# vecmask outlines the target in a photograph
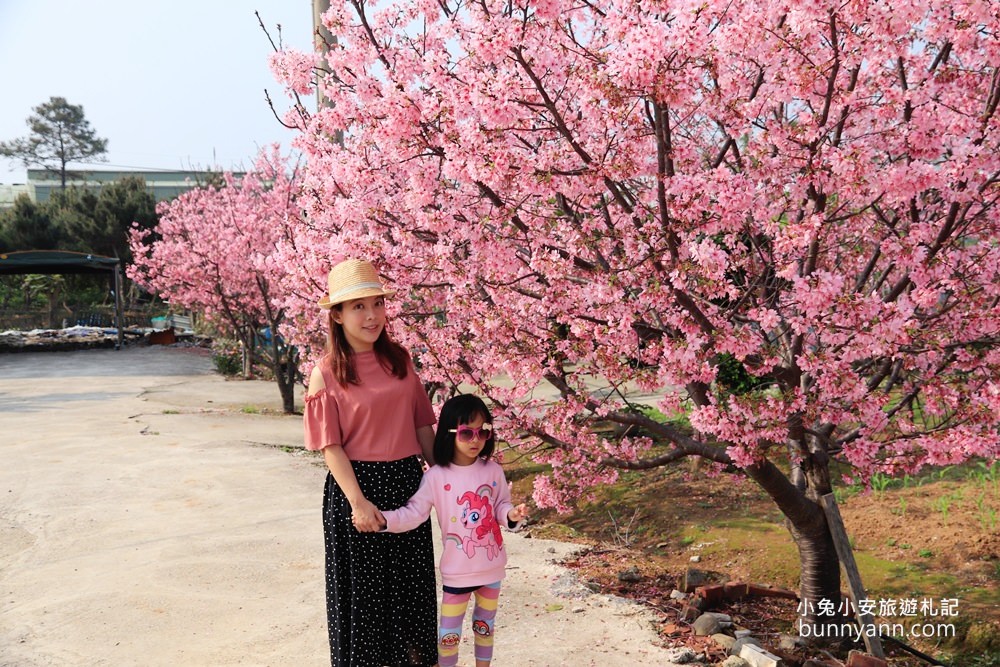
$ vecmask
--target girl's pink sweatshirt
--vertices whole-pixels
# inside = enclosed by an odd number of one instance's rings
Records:
[[[443,585],[455,587],[482,586],[503,579],[507,558],[500,529],[501,525],[508,527],[507,515],[513,507],[507,482],[499,463],[480,460],[468,466],[453,465],[431,467],[423,476],[419,489],[405,506],[396,510],[383,512],[389,533],[409,531],[428,519],[432,506],[436,511],[442,535],[443,549],[440,564]]]

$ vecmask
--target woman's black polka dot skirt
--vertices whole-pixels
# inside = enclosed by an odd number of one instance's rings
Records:
[[[351,524],[351,506],[332,476],[328,473],[324,493],[324,518],[326,558],[326,595],[332,667],[369,667],[430,666],[437,663],[435,570],[430,520],[408,533],[360,533]],[[422,475],[420,464],[416,456],[393,462],[351,462],[365,498],[384,511],[403,506],[418,488]]]

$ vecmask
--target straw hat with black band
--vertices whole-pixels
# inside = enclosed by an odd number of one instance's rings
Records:
[[[338,304],[355,299],[377,296],[392,296],[396,291],[385,289],[374,266],[368,261],[356,259],[348,259],[339,263],[330,270],[328,277],[328,294],[318,301],[318,305],[323,309],[327,310]]]

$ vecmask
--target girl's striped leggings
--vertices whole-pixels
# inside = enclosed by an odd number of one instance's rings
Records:
[[[477,588],[460,588],[444,587],[440,617],[438,650],[440,667],[454,667],[457,663],[463,622],[471,595],[475,595],[476,601],[473,613],[473,627],[475,646],[475,660],[489,662],[492,658],[494,638],[494,625],[500,589],[500,581]]]

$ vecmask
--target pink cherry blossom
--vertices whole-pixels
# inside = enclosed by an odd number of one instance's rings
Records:
[[[823,518],[817,499],[830,491],[830,460],[849,465],[855,479],[998,454],[1000,335],[1000,128],[996,63],[1000,61],[1000,4],[971,0],[913,0],[901,6],[878,3],[780,3],[763,0],[707,2],[468,3],[405,1],[382,7],[349,0],[334,4],[324,20],[339,40],[325,56],[329,70],[317,82],[331,104],[289,110],[306,161],[299,204],[303,212],[276,251],[288,273],[282,301],[295,343],[315,355],[322,277],[336,256],[362,256],[374,261],[399,294],[392,304],[392,330],[418,357],[423,378],[448,390],[471,389],[493,401],[511,443],[553,469],[536,481],[535,502],[562,508],[623,468],[649,468],[694,455],[754,479],[776,500],[806,545],[822,538],[803,534]],[[292,90],[303,91],[308,60],[289,53],[273,60]],[[805,592],[837,594],[838,587],[803,575]],[[614,427],[613,435],[595,435],[594,424]],[[651,413],[649,394],[667,422]]]

